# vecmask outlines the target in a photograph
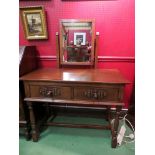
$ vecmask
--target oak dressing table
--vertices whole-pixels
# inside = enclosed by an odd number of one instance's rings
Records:
[[[56,33],[57,46],[58,68],[54,69],[47,68],[39,69],[27,74],[19,79],[24,81],[25,93],[25,100],[29,108],[30,119],[31,123],[32,131],[32,135],[33,141],[38,141],[39,135],[38,127],[37,127],[35,119],[35,114],[33,110],[33,104],[40,102],[45,102],[49,104],[58,105],[63,105],[98,107],[106,107],[109,111],[109,125],[105,126],[102,125],[74,124],[50,122],[46,122],[46,125],[53,126],[78,127],[88,128],[105,129],[111,130],[112,136],[112,146],[114,149],[117,145],[117,133],[119,122],[119,116],[122,106],[124,106],[123,100],[124,88],[127,83],[129,83],[121,74],[118,70],[112,69],[96,69],[96,60],[98,40],[98,35],[95,39],[94,31],[95,32],[94,24],[94,20],[60,20],[60,36]],[[113,125],[110,122],[110,108],[114,106],[116,107],[115,117]],[[85,48],[78,48],[82,46]],[[78,50],[80,49],[87,49],[85,50]],[[73,47],[70,49],[71,45]]]

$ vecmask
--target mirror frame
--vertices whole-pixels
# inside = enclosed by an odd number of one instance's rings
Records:
[[[61,19],[60,22],[60,31],[59,46],[60,46],[59,49],[60,65],[74,65],[74,66],[78,65],[89,66],[93,66],[95,62],[95,58],[94,60],[95,54],[95,20],[93,19]],[[82,23],[87,22],[91,22],[92,24],[92,36],[91,43],[92,47],[91,52],[91,57],[90,62],[64,62],[63,59],[63,30],[62,23],[64,22],[77,23],[81,22]]]

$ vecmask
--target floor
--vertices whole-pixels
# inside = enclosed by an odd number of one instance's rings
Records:
[[[135,149],[134,143],[129,143],[127,144],[123,143],[122,146],[115,148],[117,149],[112,149],[111,146],[111,134],[109,130],[84,129],[73,128],[53,127],[48,127],[46,130],[41,133],[40,139],[38,142],[26,141],[24,137],[20,135],[19,144],[19,154],[22,155],[104,155],[102,154],[109,155],[134,155],[135,153]],[[105,124],[106,122],[101,119],[97,118],[68,117],[60,116],[54,121],[64,121],[69,122],[84,123]],[[131,129],[127,128],[127,132],[131,133]]]

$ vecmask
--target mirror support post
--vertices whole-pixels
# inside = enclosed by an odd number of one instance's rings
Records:
[[[95,57],[94,68],[98,67],[97,66],[98,58],[97,54],[98,56],[98,42],[99,36],[99,32],[96,32],[95,45]]]
[[[57,59],[57,67],[60,68],[61,68],[60,63],[60,49],[59,38],[59,34],[60,33],[56,32],[56,45]]]

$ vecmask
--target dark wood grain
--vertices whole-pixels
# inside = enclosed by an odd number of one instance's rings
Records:
[[[94,68],[97,68],[98,54],[98,45],[99,35],[96,35],[95,44],[95,49],[94,58],[95,56],[94,63]]]
[[[108,127],[88,125],[78,124],[71,124],[59,123],[49,122],[44,124],[49,125],[53,125],[57,126],[89,128],[90,127],[94,128],[111,129],[112,133],[112,146],[114,149],[117,145],[117,133],[119,120],[118,120],[121,109],[124,105],[123,100],[124,88],[126,84],[129,84],[129,81],[125,79],[119,71],[114,69],[63,69],[65,68],[57,69],[53,69],[46,68],[42,69],[39,69],[33,72],[26,74],[19,79],[24,82],[26,96],[24,100],[28,103],[33,134],[33,141],[38,141],[39,135],[38,129],[36,125],[35,119],[35,115],[33,111],[33,103],[37,104],[43,102],[48,103],[47,105],[63,105],[68,106],[95,107],[105,107],[108,109],[107,114],[107,120],[109,120],[109,125]],[[110,108],[116,105],[116,113],[113,127],[111,126],[110,117],[111,119],[110,112]]]
[[[80,83],[78,82],[85,83],[93,83],[118,84],[125,84],[130,83],[129,81],[125,79],[119,71],[115,69],[58,69],[42,68],[44,69],[39,69],[24,76],[20,77],[20,80],[29,81],[46,81],[64,82],[69,82]]]
[[[112,148],[116,148],[117,144],[117,133],[118,135],[117,131],[118,133],[119,120],[120,112],[122,108],[121,106],[116,106],[115,118],[114,121],[112,135]]]
[[[20,56],[19,63],[19,76],[21,76],[34,70],[38,68],[37,59],[37,50],[35,46],[20,46],[19,55]]]
[[[110,129],[110,125],[104,126],[106,125],[102,125],[88,124],[75,124],[67,123],[53,122],[49,122],[45,124],[48,126],[54,126],[63,127],[78,128],[87,128],[98,129],[102,129],[109,130]]]
[[[30,114],[30,118],[32,130],[32,137],[34,142],[37,142],[39,137],[39,131],[36,125],[36,121],[34,112],[32,102],[28,101],[30,102],[27,102],[27,103],[29,110]]]
[[[36,55],[37,55],[37,50],[35,46],[20,46],[19,49],[19,77],[34,70],[38,67]],[[22,100],[24,100],[25,94],[23,83],[21,80],[19,83],[19,127],[20,127],[24,128],[25,132],[26,141],[30,139],[30,121],[28,113],[28,109],[26,103]]]
[[[60,68],[61,68],[60,59],[60,48],[59,43],[60,45],[59,40],[59,35],[57,31],[56,34],[56,44],[57,58],[57,67]]]
[[[83,106],[81,105],[86,106],[98,107],[107,106],[115,106],[119,105],[122,106],[125,104],[122,102],[98,102],[100,101],[96,102],[98,101],[94,102],[89,101],[77,100],[65,100],[63,99],[64,100],[57,99],[47,98],[43,98],[39,97],[41,98],[37,97],[39,98],[32,97],[34,98],[30,97],[32,98],[27,98],[23,99],[26,101],[39,102],[43,102],[54,103],[52,104],[57,103],[58,105],[61,104],[65,104],[66,106],[69,105],[77,105],[81,106],[79,105]]]

